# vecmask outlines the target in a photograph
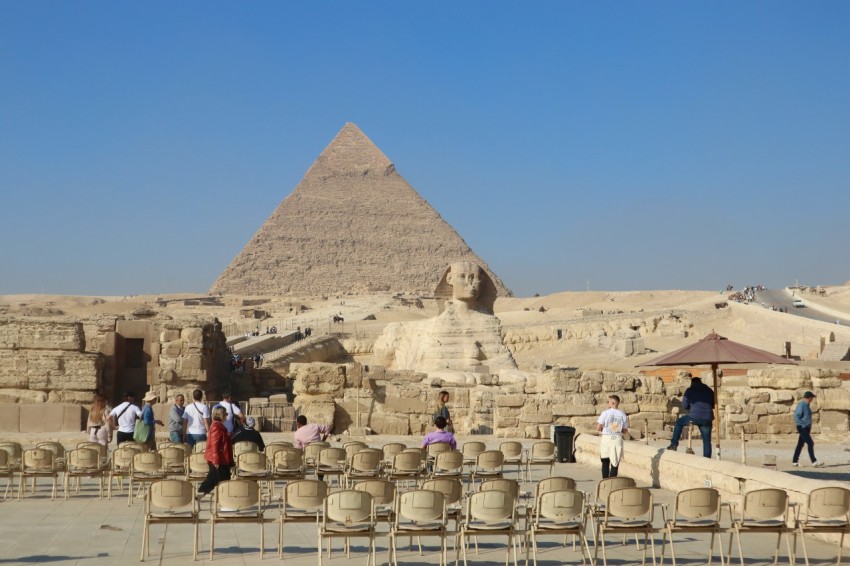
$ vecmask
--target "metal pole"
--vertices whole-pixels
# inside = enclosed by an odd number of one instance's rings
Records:
[[[715,423],[714,421],[716,452],[715,458],[720,461],[721,457],[720,436],[719,405],[719,396],[718,392],[719,388],[717,371],[718,367],[718,364],[713,364],[711,365],[713,380],[713,385],[715,398],[714,409]]]

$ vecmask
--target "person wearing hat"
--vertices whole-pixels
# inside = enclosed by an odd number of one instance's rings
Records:
[[[124,401],[113,409],[108,415],[112,423],[111,428],[117,429],[116,438],[116,443],[119,447],[122,442],[133,441],[133,436],[136,420],[141,418],[142,412],[135,404],[135,394],[131,391],[127,391],[124,396]]]
[[[265,444],[259,432],[255,430],[256,422],[255,417],[249,416],[244,419],[243,429],[236,433],[231,440],[233,444],[243,441],[247,441],[255,443],[258,447],[259,451],[263,452],[265,448]]]
[[[155,438],[155,425],[158,424],[163,427],[164,423],[160,420],[155,419],[153,409],[153,405],[158,401],[158,396],[154,391],[150,390],[145,395],[143,399],[144,405],[141,411],[141,418],[144,423],[150,427],[147,440],[146,439],[145,445],[152,451],[156,449]]]
[[[807,445],[809,457],[814,467],[821,467],[824,463],[817,461],[814,451],[814,442],[811,436],[812,416],[810,405],[816,396],[812,391],[807,391],[803,394],[803,398],[798,404],[794,411],[794,420],[799,435],[792,461],[792,465],[796,467],[799,466],[799,458],[804,444]]]

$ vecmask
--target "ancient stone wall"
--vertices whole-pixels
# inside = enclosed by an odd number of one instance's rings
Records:
[[[336,433],[357,425],[357,410],[359,404],[360,424],[380,434],[422,434],[430,429],[438,392],[445,388],[451,395],[450,408],[456,432],[467,434],[494,434],[500,437],[548,438],[551,425],[571,425],[582,431],[594,430],[597,417],[605,407],[608,395],[617,394],[621,399],[621,407],[630,417],[633,437],[640,437],[645,429],[655,438],[669,438],[676,418],[673,408],[679,406],[681,396],[690,383],[691,373],[681,371],[673,382],[665,384],[660,378],[634,373],[618,373],[606,371],[573,371],[558,368],[530,376],[526,383],[500,384],[498,375],[480,375],[474,385],[443,384],[438,378],[414,371],[393,371],[377,366],[364,366],[358,363],[342,364],[323,363],[319,364],[292,364],[296,409],[311,420],[333,425]],[[720,429],[724,436],[737,438],[742,430],[751,438],[767,438],[795,432],[792,411],[804,391],[811,389],[819,396],[813,407],[814,416],[813,433],[839,433],[848,431],[848,416],[850,412],[850,390],[843,388],[834,371],[794,367],[755,370],[740,378],[727,378],[722,381]]]

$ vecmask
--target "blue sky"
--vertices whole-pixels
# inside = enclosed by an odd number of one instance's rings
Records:
[[[205,292],[346,122],[354,122],[395,162],[397,169],[519,296],[565,290],[716,289],[727,284],[839,284],[850,279],[850,229],[850,2],[428,2],[0,2],[0,293],[115,294]]]

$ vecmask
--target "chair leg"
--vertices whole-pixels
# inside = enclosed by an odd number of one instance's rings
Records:
[[[210,560],[213,560],[215,544],[214,533],[215,535],[215,521],[212,517],[210,521],[211,526],[210,539],[210,554],[209,556]]]
[[[265,531],[264,524],[262,517],[259,518],[260,532],[260,556],[262,561],[264,555],[265,539],[264,535]]]
[[[744,566],[744,561],[743,554],[740,537],[740,530],[736,529],[734,534],[735,534],[737,542],[738,549],[739,551],[739,555],[741,566]]]
[[[842,531],[839,544],[838,546],[837,559],[836,565],[839,566],[841,565],[842,555],[843,543],[845,535],[845,531]]]

